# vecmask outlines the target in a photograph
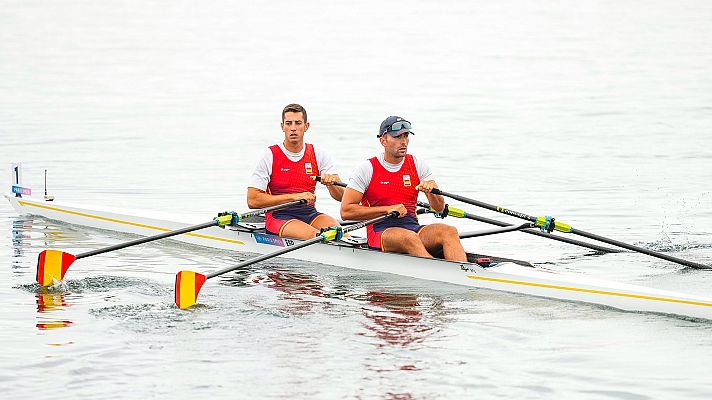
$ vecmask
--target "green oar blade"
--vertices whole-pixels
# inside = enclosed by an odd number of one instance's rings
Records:
[[[42,286],[50,286],[56,281],[61,281],[70,265],[74,262],[77,256],[58,250],[44,250],[39,254],[36,272],[36,281]]]
[[[175,283],[175,304],[181,309],[185,309],[195,304],[196,304],[198,295],[202,286],[205,282],[207,278],[205,275],[191,271],[184,270],[177,273]]]

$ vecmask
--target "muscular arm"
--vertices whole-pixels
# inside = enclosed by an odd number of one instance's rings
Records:
[[[375,218],[384,215],[386,215],[392,211],[398,211],[401,217],[407,214],[405,207],[401,204],[390,206],[382,206],[372,207],[362,206],[360,203],[363,197],[363,194],[351,188],[347,188],[344,192],[341,204],[341,218],[348,220],[365,220]]]
[[[438,195],[431,193],[431,190],[438,187],[434,180],[427,180],[422,182],[418,185],[417,189],[425,193],[431,208],[438,212],[443,212],[445,205],[444,196]]]
[[[262,190],[248,186],[247,197],[247,203],[249,208],[254,209],[269,207],[301,199],[306,199],[308,204],[314,204],[316,198],[314,194],[309,192],[296,193],[292,194],[274,195],[268,193]]]
[[[445,204],[444,197],[440,195],[436,195],[432,193],[427,193],[426,196],[430,205],[432,209],[438,212],[442,212],[445,208]]]
[[[332,198],[337,201],[341,202],[344,194],[345,188],[333,184],[337,182],[341,182],[340,177],[336,174],[322,174],[320,177],[320,182],[326,186]]]

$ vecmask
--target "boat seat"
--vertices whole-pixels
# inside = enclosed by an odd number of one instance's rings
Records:
[[[253,222],[241,221],[237,223],[238,227],[241,227],[250,230],[258,230],[265,229],[265,223],[263,222]]]
[[[340,241],[349,244],[356,246],[364,245],[367,244],[367,238],[363,237],[355,236],[345,236],[340,239]]]

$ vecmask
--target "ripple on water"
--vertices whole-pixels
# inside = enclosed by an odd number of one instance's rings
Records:
[[[118,289],[131,288],[136,291],[148,294],[164,295],[168,293],[172,294],[172,290],[166,287],[144,279],[116,276],[93,276],[80,279],[66,279],[49,287],[42,287],[36,282],[29,284],[20,284],[12,287],[33,293],[46,294],[67,294],[71,293],[76,294],[112,291]]]
[[[127,329],[137,332],[155,332],[170,331],[189,323],[190,330],[202,330],[211,328],[211,324],[209,320],[200,319],[195,317],[195,315],[210,309],[212,307],[205,305],[197,305],[189,310],[180,310],[173,303],[163,302],[143,304],[124,304],[90,309],[89,313],[95,317],[121,321],[122,329]]]

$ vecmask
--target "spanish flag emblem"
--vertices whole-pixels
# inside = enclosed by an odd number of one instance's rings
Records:
[[[403,175],[403,181],[404,187],[409,187],[411,186],[411,182],[410,177],[408,174],[404,174],[406,175]]]
[[[312,164],[308,162],[304,164],[305,166],[305,170],[307,175],[312,175],[313,173]]]

